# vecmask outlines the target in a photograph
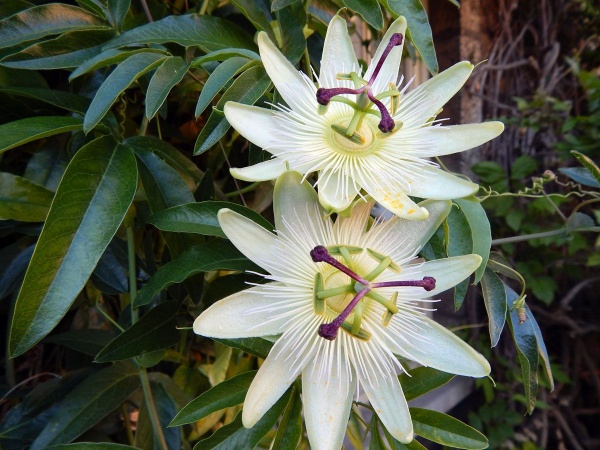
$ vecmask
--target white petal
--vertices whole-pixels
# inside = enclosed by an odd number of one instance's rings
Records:
[[[399,340],[395,342],[390,339],[389,345],[391,350],[398,355],[414,360],[423,365],[442,371],[459,375],[477,377],[487,376],[490,372],[490,365],[483,356],[447,329],[434,321],[424,316],[419,316],[423,330],[421,338],[416,339],[412,333],[403,330],[399,331],[411,345]],[[390,327],[394,326],[395,319],[391,321]]]
[[[504,129],[502,122],[494,121],[485,123],[447,126],[432,126],[420,128],[409,133],[397,133],[389,138],[397,145],[403,147],[403,153],[419,157],[430,157],[447,155],[460,152],[474,148],[487,142],[501,134]]]
[[[317,356],[304,370],[302,376],[302,392],[305,420],[309,441],[313,450],[339,450],[343,442],[353,397],[356,390],[356,376],[348,366],[345,355],[338,358],[333,353],[331,371],[323,375],[323,365],[327,363]],[[330,346],[337,345],[331,342]]]
[[[336,14],[330,22],[327,31],[323,49],[319,79],[320,86],[326,88],[331,88],[343,85],[336,77],[337,73],[342,73],[359,70],[359,66],[347,29],[347,22],[341,17]],[[350,88],[351,82],[348,86]]]
[[[286,166],[284,160],[277,158],[272,159],[250,166],[242,168],[231,168],[230,171],[231,175],[236,178],[241,180],[250,182],[261,181],[265,181],[275,179],[286,171]]]
[[[387,430],[394,438],[403,443],[407,443],[413,440],[413,428],[407,403],[400,384],[397,377],[396,373],[388,368],[382,368],[377,366],[371,361],[366,361],[366,364],[357,364],[356,368],[359,374],[360,384],[365,391],[369,399],[371,404]]]
[[[273,111],[268,109],[232,102],[226,102],[224,109],[225,117],[230,124],[244,137],[256,145],[264,149],[270,148],[275,142],[278,135],[276,122]]]
[[[361,180],[362,186],[367,192],[372,197],[384,207],[397,216],[411,220],[423,220],[428,217],[428,213],[426,209],[419,206],[414,202],[403,192],[403,188],[397,182],[392,186],[383,186],[370,179]]]
[[[425,82],[409,93],[401,100],[399,109],[395,117],[401,119],[405,126],[422,125],[439,111],[454,95],[464,84],[473,70],[474,66],[468,61],[464,61],[456,64]]]
[[[282,317],[283,313],[292,308],[288,305],[278,308],[273,298],[266,296],[264,286],[258,286],[234,294],[213,304],[198,317],[194,322],[193,328],[195,333],[203,336],[230,339],[278,334],[282,332],[281,327],[289,320],[288,316]]]
[[[413,221],[404,219],[396,216],[378,226],[371,229],[371,233],[377,236],[373,244],[374,249],[383,254],[388,255],[395,261],[401,261],[419,251],[422,247],[428,241],[445,219],[450,211],[451,207],[451,201],[442,201],[429,200],[419,203],[420,207],[426,208],[429,213],[429,217],[421,221]]]
[[[242,420],[245,427],[250,429],[262,417],[285,392],[300,374],[306,365],[314,355],[316,348],[305,335],[298,337],[305,340],[297,346],[295,336],[283,335],[274,345],[253,381],[249,389],[245,399],[242,414]],[[317,334],[315,329],[311,330],[316,337],[320,339]]]
[[[446,200],[470,196],[478,191],[479,185],[444,171],[436,167],[430,166],[422,166],[414,169],[414,179],[409,182],[410,190],[409,194],[413,196],[441,200]]]
[[[421,279],[426,276],[435,278],[436,282],[436,287],[431,291],[419,290],[423,293],[417,296],[422,298],[431,297],[455,286],[471,275],[479,266],[482,260],[479,255],[471,254],[429,261],[424,263],[404,266],[401,275],[395,275],[395,280],[412,280]]]
[[[373,85],[373,91],[376,95],[389,89],[389,83],[396,84],[398,76],[400,63],[403,49],[404,41],[406,38],[406,30],[407,24],[405,18],[400,16],[392,23],[381,41],[364,78],[368,81],[373,72],[378,61],[389,42],[392,35],[396,33],[401,33],[404,38],[402,44],[396,47],[390,52],[381,69]]]
[[[275,185],[273,200],[274,208],[275,226],[278,231],[285,231],[289,227],[288,234],[293,235],[294,230],[299,229],[302,224],[312,223],[316,225],[319,222],[323,222],[325,213],[320,206],[317,194],[311,185],[306,180],[302,181],[302,174],[292,171],[287,171],[279,177]],[[284,225],[284,222],[288,224],[288,226]]]
[[[269,76],[275,85],[278,91],[287,104],[297,113],[312,116],[318,117],[318,104],[316,101],[316,88],[304,79],[300,72],[295,68],[270,40],[265,32],[260,32],[257,39],[262,62]]]
[[[275,245],[277,237],[253,221],[229,209],[221,209],[218,214],[219,223],[224,233],[235,246],[241,252],[252,261],[263,268],[269,267],[269,262],[271,258],[271,248]]]
[[[330,211],[339,212],[346,210],[350,205],[358,193],[359,188],[355,183],[353,179],[348,176],[344,175],[338,171],[322,171],[319,175],[319,199],[324,208]]]

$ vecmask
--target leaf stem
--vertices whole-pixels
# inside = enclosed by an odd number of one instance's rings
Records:
[[[530,234],[498,239],[492,240],[491,245],[499,245],[520,242],[529,240],[534,239],[547,237],[559,235],[566,233],[566,228],[562,228],[543,232]]]
[[[128,260],[129,289],[130,296],[131,318],[132,325],[138,320],[138,312],[136,308],[134,308],[134,301],[137,294],[136,260],[134,231],[133,228],[133,222],[126,228],[127,238]]]
[[[158,439],[161,449],[168,450],[167,446],[154,402],[149,380],[146,368],[142,367],[139,367],[138,371],[142,386],[145,404],[149,414],[155,437]]]
[[[226,198],[233,197],[255,190],[260,184],[262,182],[253,182],[253,183],[245,187],[238,190],[231,192],[223,194]]]

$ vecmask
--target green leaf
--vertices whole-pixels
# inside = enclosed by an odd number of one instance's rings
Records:
[[[232,0],[232,2],[253,25],[258,30],[267,32],[273,42],[275,39],[270,23],[273,19],[270,14],[269,10],[267,9],[262,1],[250,0]]]
[[[91,101],[86,97],[68,92],[41,88],[19,87],[7,87],[5,88],[0,88],[0,92],[4,92],[12,95],[35,99],[52,105],[66,110],[82,114],[86,111]]]
[[[450,212],[446,219],[446,223],[448,228],[447,245],[447,252],[449,257],[471,254],[473,249],[473,238],[469,223],[462,209],[452,207]],[[455,293],[454,298],[455,310],[460,309],[465,297],[468,278],[455,287]]]
[[[381,2],[390,12],[394,18],[401,15],[405,17],[407,21],[407,25],[410,37],[415,47],[419,52],[430,72],[435,75],[439,70],[435,49],[433,42],[431,27],[428,20],[426,12],[421,0],[381,0]]]
[[[538,382],[537,368],[538,364],[538,345],[535,331],[531,322],[527,321],[520,323],[518,312],[515,308],[510,308],[508,312],[508,325],[516,345],[517,353],[521,367],[524,388],[525,392],[527,412],[531,414],[534,408],[537,394]],[[519,298],[518,294],[507,285],[505,285],[507,303],[510,307]]]
[[[594,219],[590,216],[584,213],[576,212],[568,218],[566,225],[566,229],[568,233],[571,233],[579,230],[583,231],[587,229],[593,229],[595,225]]]
[[[420,408],[410,408],[410,413],[414,428],[415,434],[437,443],[455,448],[476,450],[488,448],[489,443],[485,436],[473,428],[450,416],[439,412]]]
[[[176,315],[178,308],[178,302],[173,301],[160,304],[152,309],[139,320],[109,343],[95,358],[95,363],[101,363],[126,359],[157,350],[166,348],[178,342],[180,337],[180,333],[176,328]]]
[[[47,449],[49,450],[128,450],[130,449],[135,450],[139,450],[135,447],[121,444],[102,442],[78,442],[79,443],[53,445]]]
[[[55,414],[50,419],[43,431],[37,437],[30,448],[32,450],[38,450],[46,448],[51,445],[69,443],[101,420],[120,405],[137,389],[139,382],[135,368],[131,363],[120,363],[103,369],[90,376],[81,383],[64,398]]]
[[[148,52],[133,55],[121,63],[106,79],[97,92],[84,118],[84,132],[87,133],[95,127],[106,114],[122,92],[139,77],[156,67],[166,58],[162,55]]]
[[[162,379],[158,382],[151,381],[150,385],[152,393],[152,398],[154,405],[168,450],[178,450],[182,448],[181,443],[181,439],[182,433],[176,429],[168,429],[167,425],[177,413],[178,406],[175,400],[167,390],[167,386]],[[141,449],[164,449],[155,434],[145,398],[144,398],[140,410],[135,438],[135,445]]]
[[[221,228],[218,221],[217,215],[220,209],[224,208],[228,208],[251,219],[268,230],[272,232],[273,226],[259,214],[248,208],[234,203],[217,201],[205,201],[205,202],[185,204],[169,208],[153,215],[147,222],[164,231],[191,233],[195,233],[212,236],[226,237]]]
[[[274,12],[278,11],[288,6],[297,2],[299,1],[297,0],[273,0],[271,4],[271,11]]]
[[[520,180],[532,175],[532,173],[537,169],[537,164],[535,160],[530,156],[526,155],[522,155],[512,162],[510,169],[511,173],[511,179],[516,180]]]
[[[539,356],[542,360],[542,364],[543,366],[550,384],[551,390],[552,392],[554,389],[554,380],[553,378],[550,360],[544,341],[541,331],[529,307],[525,303],[524,307],[526,314],[527,321],[530,322],[536,338],[538,352]]]
[[[403,444],[398,441],[393,437],[384,426],[384,433],[388,442],[390,446],[391,450],[425,450],[427,449],[414,438],[409,444]]]
[[[588,170],[595,180],[596,182],[600,184],[600,169],[590,158],[583,154],[579,152],[575,151],[571,151],[571,154]]]
[[[383,441],[379,428],[379,424],[377,420],[373,420],[371,428],[371,436],[369,444],[369,450],[387,450]]]
[[[25,277],[21,291],[16,302],[10,337],[10,352],[12,356],[18,356],[27,350],[52,330],[67,311],[83,287],[122,221],[133,199],[137,185],[137,172],[134,156],[129,148],[116,143],[108,136],[93,141],[79,150],[67,168],[55,197]]]
[[[222,88],[236,75],[242,71],[249,61],[247,58],[241,57],[232,57],[222,63],[211,73],[201,91],[195,111],[195,116],[198,117],[206,108]]]
[[[477,284],[482,278],[490,252],[492,239],[490,222],[484,209],[480,203],[467,200],[468,199],[456,199],[455,201],[461,209],[468,223],[470,229],[472,244],[472,252],[481,256],[482,261],[478,269],[475,271],[474,284]]]
[[[18,13],[0,21],[0,29],[2,29],[2,40],[0,40],[0,48],[10,47],[24,42],[31,41],[53,34],[59,34],[70,31],[83,29],[90,30],[110,30],[110,27],[96,16],[81,8],[60,3],[49,3],[51,4],[37,6]]]
[[[572,168],[559,168],[558,170],[562,173],[570,178],[577,183],[587,186],[596,188],[600,188],[600,183],[596,180],[592,174],[588,169],[580,167],[576,167]]]
[[[7,67],[34,70],[66,69],[76,67],[97,55],[101,50],[102,45],[114,36],[114,31],[89,31],[76,31],[65,33],[54,39],[47,40],[30,46],[19,52],[5,57],[0,63]]]
[[[191,186],[188,181],[188,186],[195,188],[196,184],[203,178],[203,172],[194,163],[169,143],[152,136],[134,136],[124,140],[124,144],[128,145],[134,149],[138,155],[142,155],[148,152],[151,152],[163,160],[185,178],[192,180]]]
[[[260,55],[254,51],[246,49],[230,48],[225,48],[227,49],[218,50],[199,57],[195,58],[191,61],[191,67],[197,68],[208,62],[219,61],[224,61],[232,57],[238,56],[247,58],[253,60],[260,61]]]
[[[211,338],[215,341],[241,350],[264,359],[266,358],[274,343],[262,338],[251,338],[227,339]]]
[[[134,301],[134,306],[138,307],[150,303],[155,295],[172,284],[179,283],[192,275],[216,269],[239,270],[257,270],[257,267],[238,251],[229,241],[218,239],[190,248],[172,261],[164,265],[152,276],[148,282],[140,291]]]
[[[270,88],[271,84],[270,78],[263,67],[252,67],[238,77],[227,91],[222,96],[216,107],[219,111],[216,110],[212,112],[207,123],[196,140],[194,154],[198,155],[209,149],[219,141],[225,134],[229,128],[229,124],[221,111],[227,101],[235,101],[239,103],[252,105]]]
[[[409,401],[414,399],[442,386],[446,384],[453,379],[455,375],[442,372],[432,368],[426,367],[419,367],[408,371],[408,374],[403,373],[399,377],[406,400]]]
[[[221,18],[206,15],[189,14],[178,16],[169,16],[165,18],[133,29],[112,40],[105,48],[112,48],[136,44],[158,44],[173,42],[183,46],[197,46],[204,51],[208,52],[230,48],[241,48],[256,51],[256,47],[251,36],[233,23]]]
[[[200,395],[185,406],[176,416],[169,425],[170,427],[179,426],[195,422],[203,418],[216,411],[237,405],[242,403],[253,379],[258,371],[254,370],[240,374],[219,384]]]
[[[506,292],[502,281],[491,268],[486,268],[482,280],[482,290],[485,306],[489,320],[489,328],[491,347],[495,347],[499,340],[506,321],[507,307]]]
[[[0,154],[5,151],[32,141],[62,133],[82,129],[82,120],[78,118],[55,116],[38,116],[19,120],[0,125]]]
[[[130,449],[135,450],[139,450],[135,447],[121,444],[102,442],[78,442],[79,443],[53,445],[47,449],[49,450],[128,450]]]
[[[182,80],[190,65],[182,58],[178,57],[168,57],[155,72],[151,79],[147,90],[146,99],[146,116],[149,120],[154,117],[158,110],[163,104],[172,88]]]
[[[359,14],[367,23],[377,30],[382,30],[383,26],[383,15],[381,9],[377,0],[342,0],[342,2],[345,6]]]
[[[131,0],[112,0],[107,2],[107,10],[108,14],[107,17],[111,23],[119,32],[122,28],[125,17],[130,7]]]
[[[270,450],[295,450],[297,447],[302,436],[302,405],[300,396],[296,389],[293,389],[293,392],[287,405],[282,418],[277,428],[277,432]]]
[[[24,10],[34,7],[35,5],[27,1],[23,0],[11,0],[13,1],[4,2],[0,4],[0,18],[5,18]]]
[[[26,222],[44,222],[54,195],[51,191],[24,178],[8,173],[0,172],[0,220],[14,220]]]
[[[276,14],[277,18],[277,22],[281,36],[281,51],[292,64],[296,64],[300,59],[306,49],[306,39],[303,32],[307,22],[307,14],[301,2],[296,4],[279,10]]]
[[[119,63],[136,54],[143,53],[152,53],[161,54],[165,56],[170,56],[165,50],[153,48],[143,48],[139,49],[126,49],[128,50],[112,49],[106,50],[85,61],[74,70],[69,77],[69,82],[80,76],[103,67]]]
[[[293,388],[290,388],[263,416],[252,428],[248,429],[243,426],[241,418],[242,414],[239,412],[234,421],[220,428],[210,437],[199,442],[194,446],[194,450],[209,450],[216,449],[220,450],[241,449],[253,449],[260,441],[273,427],[288,403],[293,392]]]
[[[62,345],[73,350],[92,356],[96,356],[100,350],[107,345],[110,341],[114,339],[116,333],[111,330],[95,329],[81,329],[48,336],[44,340],[44,342]]]

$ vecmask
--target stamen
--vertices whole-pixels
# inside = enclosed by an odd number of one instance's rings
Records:
[[[311,257],[314,262],[324,262],[331,265],[355,280],[367,286],[370,285],[368,281],[361,277],[344,265],[331,256],[328,251],[324,246],[316,246],[310,253]]]
[[[342,324],[353,310],[360,300],[369,292],[369,288],[366,287],[358,293],[342,312],[339,316],[335,318],[332,322],[320,325],[318,332],[319,336],[320,336],[328,340],[332,340],[336,338],[338,329],[340,328]]]
[[[423,287],[426,291],[430,291],[434,289],[436,285],[436,281],[435,278],[426,276],[421,280],[392,281],[386,282],[371,283],[371,288],[392,287]]]

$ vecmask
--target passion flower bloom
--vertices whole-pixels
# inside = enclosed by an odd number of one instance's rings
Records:
[[[425,201],[420,207],[427,207],[430,213],[428,219],[418,222],[395,217],[387,221],[372,220],[369,214],[374,202],[357,202],[349,217],[338,216],[335,224],[320,204],[315,190],[296,172],[285,172],[275,185],[274,204],[277,234],[271,233],[247,218],[227,209],[219,211],[219,222],[225,234],[244,255],[268,272],[269,283],[252,287],[217,302],[201,314],[194,323],[194,332],[204,336],[228,339],[267,336],[279,336],[248,390],[242,412],[243,426],[252,427],[301,374],[304,415],[311,448],[339,450],[343,441],[352,402],[360,385],[383,424],[394,438],[406,444],[413,439],[413,429],[408,408],[397,374],[403,370],[395,354],[446,372],[479,378],[489,374],[490,366],[484,357],[449,331],[426,316],[419,302],[454,286],[466,278],[480,265],[481,258],[476,254],[423,262],[416,260],[415,256],[443,221],[450,209],[450,201]]]
[[[307,175],[318,171],[318,188],[320,201],[327,210],[339,212],[345,210],[363,190],[390,211],[402,217],[421,220],[427,218],[427,210],[416,205],[408,196],[442,200],[468,196],[478,191],[478,185],[444,171],[427,158],[455,153],[476,147],[498,136],[503,130],[503,123],[496,122],[442,127],[435,119],[442,107],[466,82],[474,66],[468,62],[460,62],[409,92],[396,87],[407,21],[401,16],[390,26],[363,79],[348,33],[345,20],[336,15],[331,21],[326,35],[317,87],[305,74],[296,70],[263,32],[258,35],[258,42],[261,58],[265,68],[287,106],[276,104],[274,110],[228,102],[224,109],[227,120],[243,136],[273,155],[272,159],[249,167],[231,169],[232,176],[247,181],[262,181],[276,179],[288,168]]]

